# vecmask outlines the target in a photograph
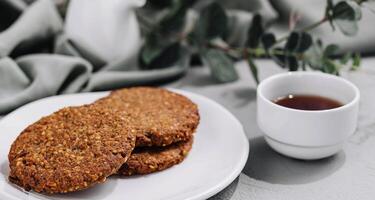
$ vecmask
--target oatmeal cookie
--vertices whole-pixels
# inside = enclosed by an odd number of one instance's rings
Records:
[[[27,190],[33,190],[37,192],[50,193],[65,193],[84,189],[105,181],[107,177],[117,172],[120,167],[127,161],[135,145],[135,135],[131,133],[131,130],[126,128],[127,120],[123,117],[112,113],[108,110],[104,110],[98,109],[90,105],[78,107],[72,107],[64,108],[48,116],[43,118],[26,128],[18,137],[12,145],[8,156],[11,170],[9,180]]]
[[[136,135],[136,146],[166,146],[176,142],[189,140],[194,133],[199,123],[200,118],[197,105],[184,96],[167,90],[166,89],[146,87],[132,87],[134,88],[121,89],[113,92],[108,96],[97,101],[93,104],[99,107],[105,107],[125,113],[129,116],[133,129],[133,131]]]
[[[135,149],[126,163],[122,166],[118,172],[118,174],[127,176],[139,174],[147,174],[163,170],[171,167],[176,164],[181,163],[188,154],[192,147],[193,139],[191,138],[190,140],[173,144],[166,147],[139,147]]]

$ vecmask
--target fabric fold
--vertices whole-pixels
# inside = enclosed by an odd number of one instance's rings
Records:
[[[49,39],[62,30],[62,21],[52,1],[46,0],[39,0],[32,4],[9,28],[4,31],[0,33],[0,57],[4,57],[9,55],[15,48],[23,43],[27,42],[31,43],[35,41],[36,42],[40,42]]]
[[[0,113],[3,114],[8,112],[22,105],[41,98],[58,94],[80,92],[91,76],[92,67],[90,63],[80,58],[62,55],[40,54],[33,55],[22,57],[15,62],[7,57],[0,60],[0,76],[1,88]]]

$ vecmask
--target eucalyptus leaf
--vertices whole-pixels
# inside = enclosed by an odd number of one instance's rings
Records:
[[[354,54],[352,67],[351,66],[351,70],[353,70],[353,71],[358,69],[360,67],[361,63],[361,55],[359,53],[355,53],[357,54]]]
[[[253,77],[257,84],[259,84],[259,80],[258,71],[257,67],[253,60],[253,58],[249,57],[248,57],[247,61],[251,72]]]
[[[337,19],[338,20],[334,20],[335,24],[339,27],[340,31],[345,35],[349,36],[353,36],[357,34],[358,30],[358,25],[356,21],[343,20]]]
[[[315,70],[322,70],[323,66],[323,53],[322,42],[319,40],[313,43],[313,44],[305,53],[304,60],[310,67],[311,68]]]
[[[312,39],[311,35],[305,32],[301,32],[303,33],[300,33],[300,37],[299,44],[296,50],[296,52],[297,52],[301,53],[305,51],[310,47],[312,43]]]
[[[169,11],[160,22],[159,27],[162,34],[166,34],[180,32],[183,27],[184,27],[186,16],[187,10],[197,1],[195,0],[174,0]]]
[[[195,30],[196,38],[200,41],[213,39],[218,37],[222,37],[226,34],[228,25],[228,19],[224,9],[223,9],[221,5],[215,2],[214,2],[202,9],[200,17],[195,28]]]
[[[312,43],[312,39],[311,35],[305,32],[292,32],[289,37],[285,46],[285,50],[289,52],[295,52],[302,53],[308,49],[311,45]]]
[[[339,28],[342,33],[348,36],[352,36],[356,34],[358,31],[358,26],[357,22],[361,19],[362,15],[360,7],[357,2],[351,1],[340,1],[334,6],[333,11],[332,17],[335,23]]]
[[[257,14],[253,17],[251,24],[248,31],[247,46],[251,48],[255,48],[258,47],[260,40],[261,37],[264,32],[264,29],[262,23],[262,19],[261,15]]]
[[[345,63],[346,65],[352,56],[352,53],[350,52],[346,52],[348,53],[345,53],[343,57],[340,59],[340,63],[345,65]]]
[[[333,29],[337,28],[344,34],[350,36],[355,35],[358,31],[358,22],[362,16],[360,5],[367,0],[327,0],[324,17],[320,20],[297,31],[292,32],[286,37],[281,37],[278,41],[273,33],[266,33],[263,24],[261,15],[254,15],[247,36],[246,47],[240,46],[235,47],[225,42],[231,29],[228,23],[233,27],[235,22],[227,17],[225,9],[216,1],[210,1],[194,6],[197,19],[187,28],[186,24],[187,12],[197,0],[149,0],[145,10],[150,9],[149,4],[159,5],[156,9],[157,17],[152,18],[140,18],[141,27],[146,36],[145,43],[141,50],[139,59],[143,69],[153,69],[171,66],[180,59],[183,47],[187,47],[191,54],[196,54],[196,63],[202,62],[210,67],[211,75],[220,82],[230,82],[238,79],[238,75],[234,67],[234,59],[245,58],[249,64],[249,68],[256,82],[259,82],[258,71],[255,60],[259,57],[269,56],[282,67],[294,72],[300,68],[304,70],[311,69],[338,75],[341,65],[352,59],[351,71],[357,69],[361,63],[360,55],[348,53],[343,56],[337,61],[339,47],[333,44],[324,46],[321,40],[313,41],[312,36],[307,32],[328,21]],[[283,48],[280,46],[286,41]]]
[[[334,44],[331,44],[327,46],[324,51],[323,55],[326,57],[330,57],[336,55],[337,55],[337,54],[339,50],[339,46]]]
[[[361,11],[360,7],[356,2],[352,1],[339,1],[333,8],[333,14],[332,16],[334,20],[338,19],[342,20],[357,21],[361,18]]]
[[[187,8],[186,8],[181,5],[177,4],[176,6],[172,8],[170,12],[161,20],[159,25],[160,31],[164,34],[174,33],[177,32],[181,31],[181,30],[184,25],[186,16]]]
[[[272,33],[266,33],[262,35],[261,40],[262,43],[264,48],[267,50],[271,47],[276,43],[276,38],[274,34]]]
[[[323,65],[322,71],[326,73],[332,74],[339,75],[338,68],[335,63],[335,62],[329,59],[324,59],[322,63]]]
[[[142,63],[146,65],[148,65],[156,58],[160,55],[165,47],[166,46],[164,42],[160,42],[160,40],[158,39],[156,34],[149,34],[147,38],[145,44],[142,48],[140,54]]]
[[[292,32],[289,36],[287,42],[285,46],[285,50],[291,52],[295,51],[296,47],[297,48],[299,41],[300,36],[298,32]]]
[[[141,49],[141,58],[140,63],[142,68],[145,69],[156,69],[169,67],[177,62],[181,56],[181,45],[177,42],[175,42],[168,45],[162,46],[155,46],[147,48],[147,46]]]
[[[289,69],[289,71],[297,71],[299,67],[299,64],[297,58],[294,56],[287,56],[286,59],[286,64]]]
[[[234,67],[234,64],[232,60],[223,52],[219,50],[215,49],[202,49],[200,54],[204,63],[210,67],[211,73],[214,79],[221,83],[231,82],[236,80],[238,79],[238,75]]]

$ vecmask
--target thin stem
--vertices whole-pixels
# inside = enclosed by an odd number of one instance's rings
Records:
[[[328,18],[327,13],[322,19],[317,22],[303,28],[298,31],[300,31],[307,32],[312,30],[328,21]],[[279,44],[283,42],[288,39],[288,35],[286,35],[282,37],[277,40],[276,41],[275,45],[278,44]],[[367,0],[352,0],[354,1],[358,4],[360,5],[365,2],[367,2]]]
[[[225,52],[234,57],[239,58],[247,58],[248,56],[259,57],[268,57],[270,53],[271,54],[273,55],[288,56],[294,56],[300,59],[304,58],[304,54],[300,53],[290,52],[286,52],[282,50],[276,49],[270,49],[268,52],[266,49],[262,48],[235,48],[228,46],[222,46],[215,44],[209,44],[210,47],[218,49]],[[236,55],[238,56],[233,56]]]
[[[301,31],[305,31],[307,32],[312,30],[324,23],[328,21],[328,19],[329,18],[325,17],[324,18],[317,22],[313,24],[302,29],[301,30]]]
[[[314,29],[324,23],[328,21],[328,19],[326,16],[322,18],[322,19],[315,23],[305,27],[299,30],[299,31],[306,32],[310,31]],[[275,45],[278,44],[279,44],[283,42],[288,39],[289,35],[286,35],[280,38],[276,41]]]

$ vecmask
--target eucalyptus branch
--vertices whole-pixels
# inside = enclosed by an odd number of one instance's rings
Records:
[[[233,56],[234,58],[239,59],[245,59],[249,57],[247,56],[251,56],[255,58],[264,57],[269,57],[270,54],[274,55],[287,56],[294,56],[303,59],[305,55],[302,53],[288,52],[284,52],[286,51],[278,49],[274,49],[266,50],[267,49],[261,47],[253,48],[235,48],[228,46],[222,46],[215,44],[209,44],[208,47],[215,48],[225,52],[229,54],[230,55],[239,55],[237,56]],[[246,51],[246,54],[242,53]]]
[[[333,3],[329,0],[327,2],[327,6],[325,14],[322,19],[312,24],[300,29],[299,31],[302,32],[308,32],[312,30],[329,21],[330,21],[330,17],[329,12],[331,8],[328,6],[330,6],[330,2]],[[290,35],[285,35],[277,40],[275,44],[279,44],[287,40],[289,36]],[[337,16],[344,15],[349,11],[345,9],[340,9],[342,10],[338,10],[335,14]],[[360,5],[368,0],[352,0],[355,2],[359,5]]]
[[[177,62],[180,56],[181,48],[187,48],[194,49],[190,52],[197,52],[203,63],[209,66],[213,77],[220,82],[227,82],[236,80],[238,76],[234,66],[233,59],[237,60],[242,59],[247,61],[252,74],[256,82],[259,82],[258,73],[258,68],[254,59],[264,57],[272,58],[279,65],[293,71],[300,69],[304,70],[308,67],[313,70],[319,70],[326,73],[337,74],[348,61],[352,59],[352,65],[351,69],[357,69],[360,64],[360,55],[357,53],[347,53],[340,58],[340,62],[337,62],[337,54],[339,47],[334,44],[330,44],[325,47],[319,39],[314,40],[309,32],[327,22],[331,24],[334,31],[336,27],[344,34],[350,36],[355,34],[358,30],[357,22],[361,19],[361,4],[367,0],[345,0],[334,3],[333,0],[327,0],[327,4],[324,16],[319,21],[297,30],[277,39],[274,34],[266,31],[260,15],[255,15],[248,30],[247,41],[244,46],[234,47],[225,42],[225,36],[228,32],[228,18],[224,9],[217,3],[211,3],[200,11],[199,17],[194,25],[187,29],[183,24],[186,18],[187,9],[194,4],[187,4],[185,0],[173,0],[171,7],[162,10],[171,10],[159,22],[152,26],[147,21],[147,26],[152,27],[146,38],[146,42],[141,51],[140,56],[140,60],[143,67],[147,69],[151,69],[163,67],[167,67]],[[150,0],[149,3],[154,2]]]

